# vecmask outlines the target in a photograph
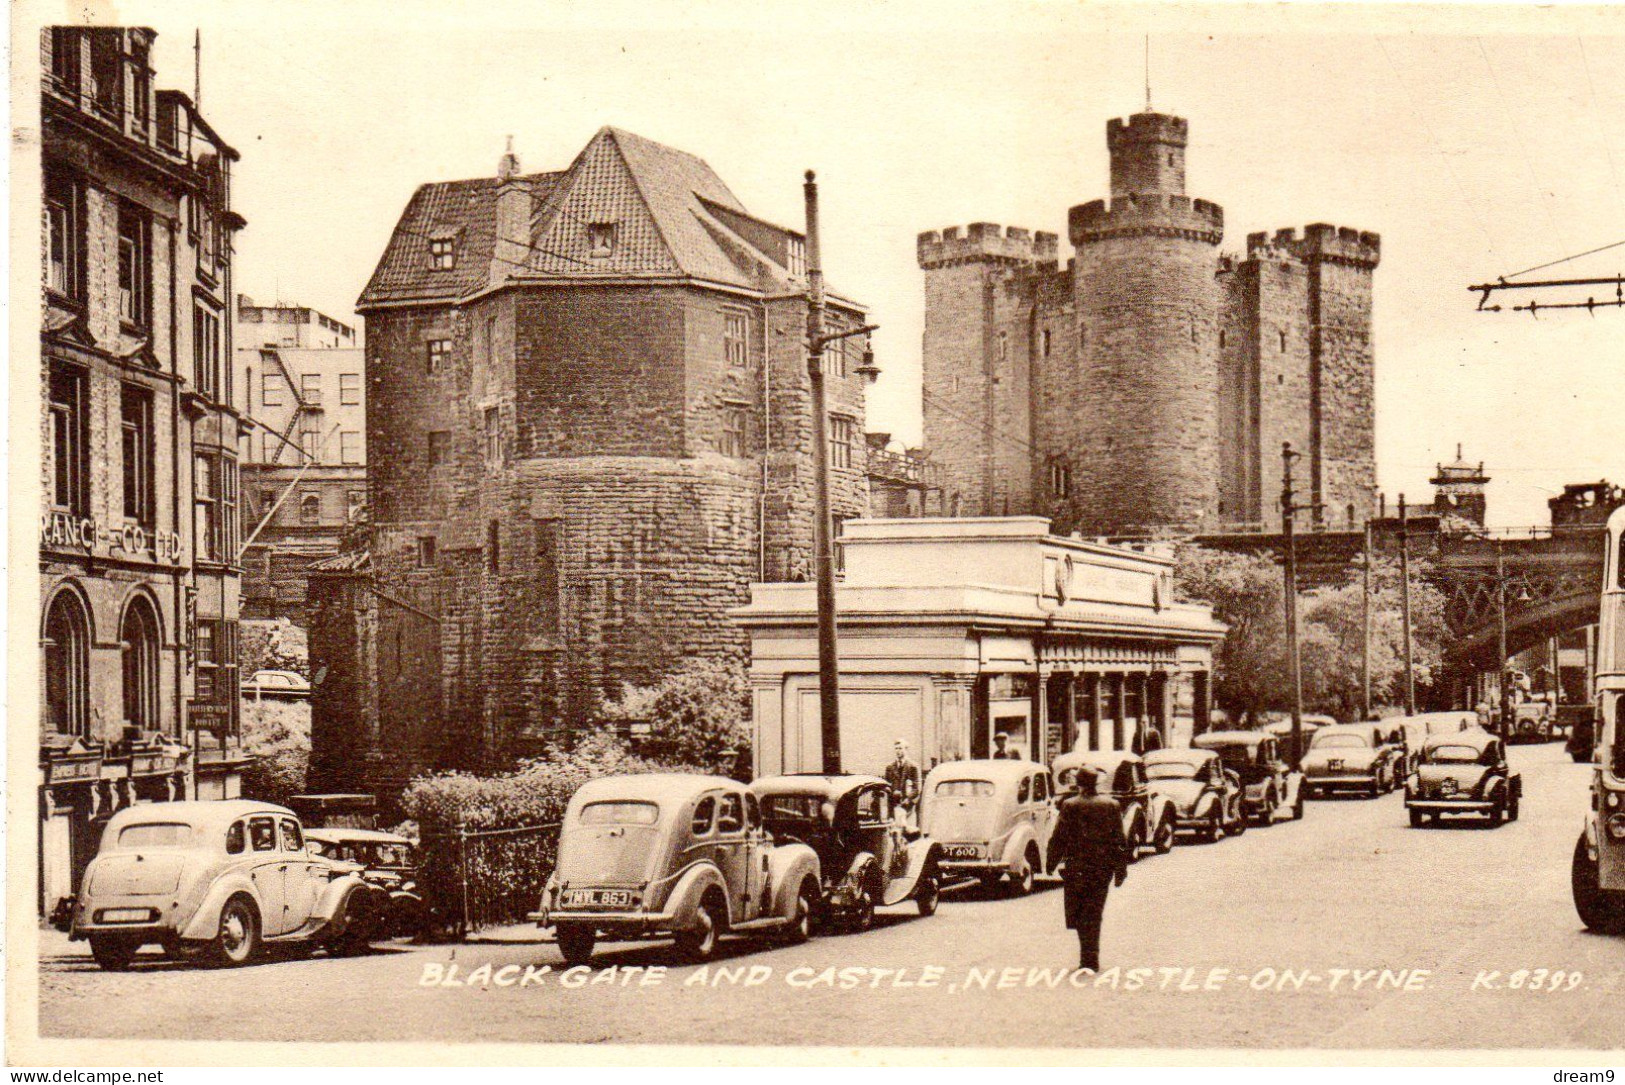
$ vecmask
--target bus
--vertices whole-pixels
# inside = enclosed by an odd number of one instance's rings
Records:
[[[1603,581],[1600,602],[1596,673],[1596,718],[1595,759],[1591,787],[1591,807],[1574,851],[1571,879],[1575,907],[1585,927],[1601,932],[1625,935],[1625,506],[1611,513],[1607,525]]]

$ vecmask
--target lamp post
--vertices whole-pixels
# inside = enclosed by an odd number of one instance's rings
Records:
[[[1290,442],[1282,442],[1283,477],[1280,504],[1283,524],[1285,628],[1288,640],[1292,691],[1291,728],[1291,760],[1294,771],[1301,769],[1302,745],[1302,693],[1300,649],[1297,628],[1297,589],[1294,517],[1296,512],[1315,507],[1295,505],[1291,463],[1303,454],[1293,452]]]
[[[1410,559],[1408,545],[1408,520],[1405,496],[1402,492],[1399,496],[1399,512],[1402,610],[1402,637],[1403,645],[1405,710],[1407,717],[1416,715],[1411,618],[1410,583]]]
[[[1509,695],[1508,640],[1506,602],[1506,585],[1502,541],[1498,536],[1495,544],[1498,615],[1498,672],[1500,732],[1504,741],[1509,732]]]
[[[1372,560],[1371,541],[1371,523],[1368,515],[1364,525],[1362,561],[1362,647],[1361,664],[1362,686],[1362,720],[1372,720],[1370,659],[1371,635],[1371,564]]]
[[[817,185],[814,170],[805,173],[804,190],[808,287],[807,342],[812,415],[815,501],[814,560],[816,585],[820,704],[821,770],[828,775],[842,772],[840,727],[837,627],[829,479],[830,455],[823,352],[830,342],[876,330],[875,324],[833,334],[825,333],[825,303],[819,232]],[[860,374],[871,381],[878,373],[867,350]]]

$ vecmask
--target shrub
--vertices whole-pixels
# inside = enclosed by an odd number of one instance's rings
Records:
[[[638,753],[657,760],[703,766],[706,770],[731,776],[751,744],[749,684],[743,666],[732,660],[697,659],[688,661],[655,686],[647,688],[626,687],[618,703],[607,708],[605,714],[614,719],[647,722],[650,732],[637,743]]]
[[[266,700],[256,701],[244,699],[241,706],[241,725],[244,754],[253,759],[243,771],[242,790],[244,796],[285,805],[290,796],[302,793],[305,788],[311,752],[311,707],[309,703]]]
[[[655,760],[636,755],[609,733],[593,733],[571,744],[562,743],[508,773],[483,777],[457,771],[414,779],[400,798],[404,815],[419,825],[419,885],[432,927],[442,931],[464,931],[486,925],[518,922],[537,905],[556,856],[557,825],[571,796],[586,781],[604,776],[659,771],[704,771],[696,766]]]

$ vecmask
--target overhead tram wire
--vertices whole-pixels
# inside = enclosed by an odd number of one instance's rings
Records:
[[[1505,281],[1534,271],[1541,270],[1619,247],[1625,246],[1625,239],[1580,253],[1565,257],[1516,272],[1500,277]],[[1521,284],[1508,284],[1515,286]]]
[[[1621,188],[1620,178],[1606,134],[1598,124],[1599,139],[1605,158],[1608,164],[1611,178],[1621,204],[1625,206],[1625,189]],[[1601,112],[1597,107],[1595,89],[1584,44],[1583,37],[1577,34],[1576,41],[1582,62],[1582,66],[1586,79],[1592,111],[1600,116]]]
[[[940,400],[922,388],[921,393],[922,400],[931,404],[949,416],[974,427],[987,435],[1037,454],[1039,449],[1028,441],[1007,433],[985,422],[960,413],[949,407]]]
[[[1383,41],[1380,35],[1373,35],[1397,81],[1405,93],[1413,114],[1421,125],[1451,180],[1480,231],[1484,235],[1490,255],[1500,261],[1494,242],[1485,222],[1454,169],[1449,158],[1425,113],[1418,105],[1415,95]]]

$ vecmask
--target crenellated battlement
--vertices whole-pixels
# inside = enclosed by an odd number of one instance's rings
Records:
[[[1072,208],[1069,213],[1069,237],[1075,246],[1114,237],[1168,233],[1217,244],[1222,237],[1224,221],[1223,208],[1211,201],[1175,194],[1141,192],[1115,196],[1110,201],[1096,200]]]
[[[1053,263],[1058,260],[1058,235],[1052,232],[1032,231],[1018,226],[1002,227],[996,223],[971,223],[964,228],[954,227],[919,233],[917,240],[917,256],[920,267],[926,269],[966,262],[986,262],[1016,264]]]
[[[1301,236],[1296,228],[1282,228],[1274,233],[1260,232],[1249,234],[1247,240],[1247,259],[1295,258],[1302,261],[1327,260],[1360,267],[1375,268],[1380,261],[1381,247],[1380,236],[1374,232],[1318,223],[1305,226]]]
[[[1116,149],[1122,145],[1132,143],[1159,143],[1186,146],[1188,138],[1188,122],[1185,118],[1157,113],[1140,113],[1126,118],[1113,118],[1107,121],[1108,149]]]

